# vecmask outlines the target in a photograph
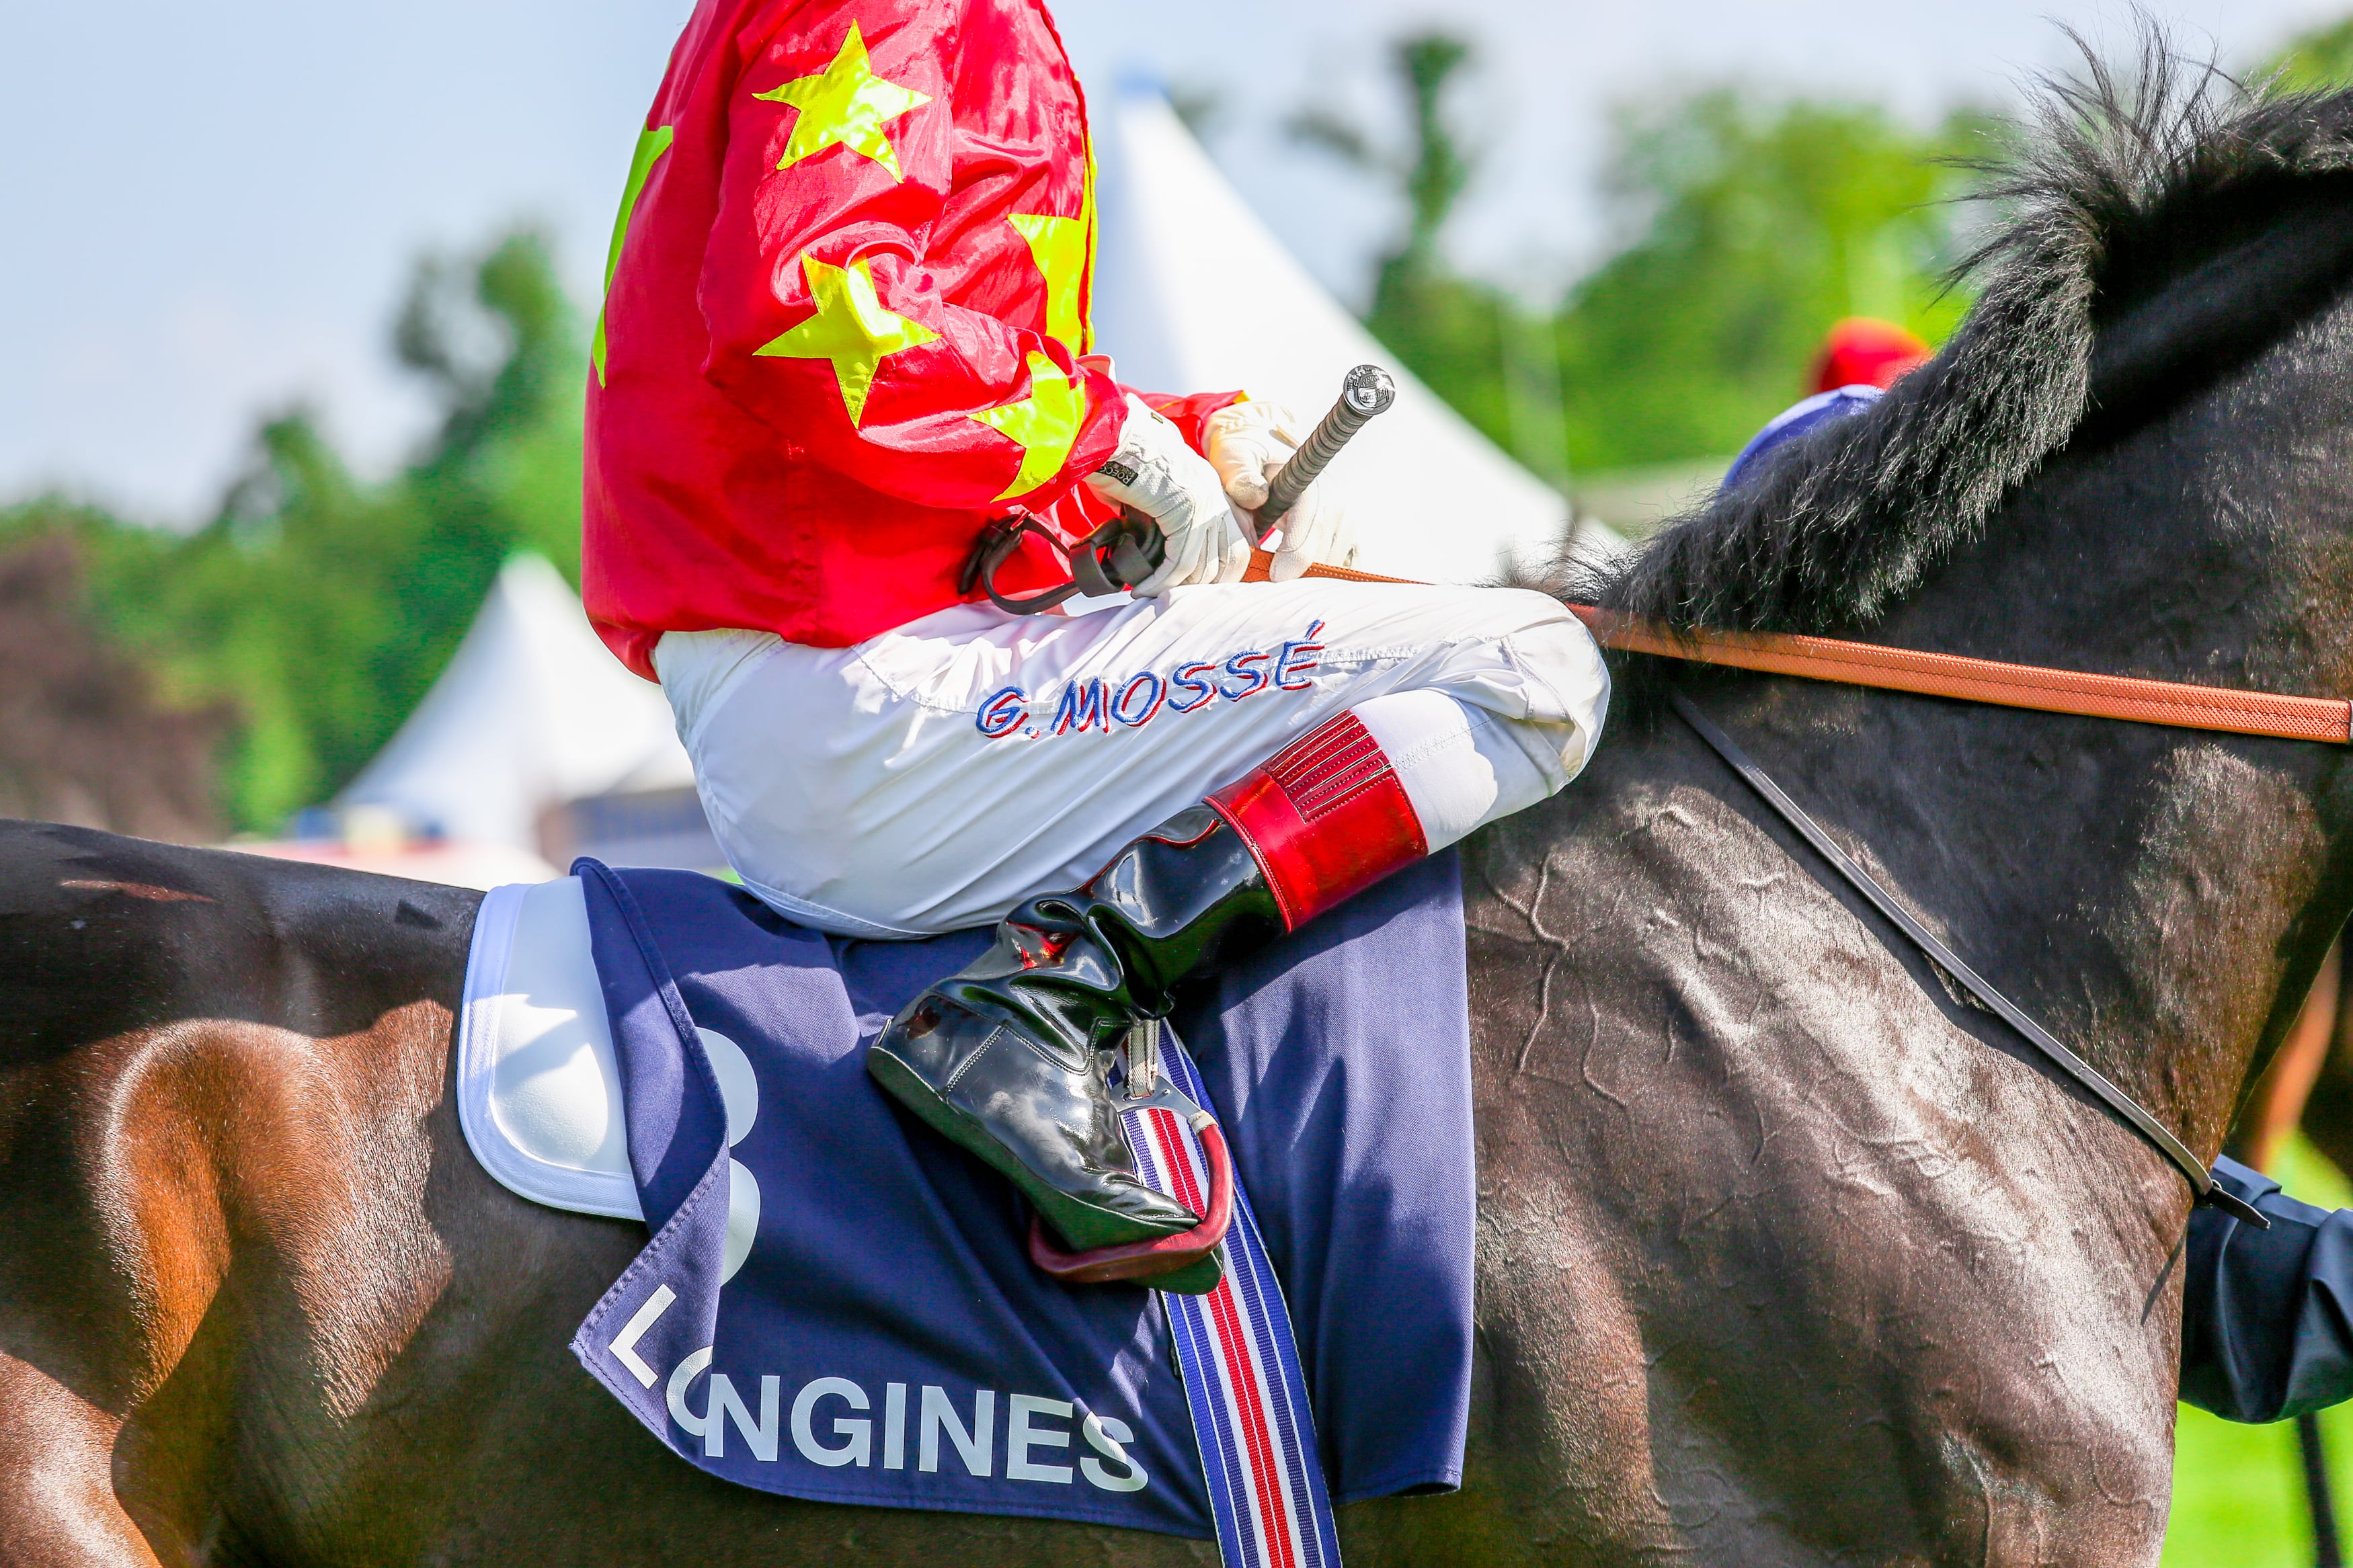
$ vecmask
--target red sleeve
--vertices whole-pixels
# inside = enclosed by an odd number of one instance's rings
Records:
[[[1191,448],[1206,457],[1205,425],[1208,416],[1220,409],[1248,399],[1246,392],[1203,393],[1185,395],[1140,393],[1136,394],[1145,404],[1175,425]]]
[[[1054,340],[948,300],[959,262],[932,260],[933,241],[954,201],[956,224],[970,224],[974,195],[954,189],[954,89],[961,79],[1016,90],[1019,71],[959,69],[958,7],[875,0],[813,0],[788,7],[781,26],[749,45],[732,101],[719,209],[698,287],[712,344],[704,374],[789,444],[866,486],[923,506],[978,510],[1009,500],[1047,505],[1113,451],[1125,411],[1118,387]],[[1037,158],[1083,159],[1083,147],[1045,145]]]

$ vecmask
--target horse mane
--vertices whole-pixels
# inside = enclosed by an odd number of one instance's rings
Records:
[[[2274,278],[2262,301],[2240,289],[2238,305],[2271,314],[2263,342],[2343,287],[2353,243],[2353,92],[2316,95],[2242,86],[2211,65],[2187,62],[2145,25],[2132,72],[2119,77],[2077,38],[2088,68],[2080,79],[2041,81],[2017,156],[1976,167],[1992,178],[1981,194],[2009,206],[2010,220],[1955,271],[1983,281],[1978,300],[1947,347],[1866,410],[1788,443],[1738,488],[1672,521],[1638,552],[1556,587],[1637,616],[1680,626],[1825,632],[1861,630],[1903,602],[1935,563],[1979,537],[2000,502],[2054,453],[2159,392],[2180,395],[2185,372],[2222,370],[2253,351],[2216,353],[2221,305],[2207,301],[2203,353],[2153,353],[2147,342],[2162,329],[2130,313],[2185,279],[2239,276],[2236,261],[2298,197],[2335,225],[2324,266],[2306,245],[2292,263],[2271,258]]]

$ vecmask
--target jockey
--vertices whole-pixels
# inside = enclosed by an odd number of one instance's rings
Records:
[[[588,393],[584,577],[588,613],[610,648],[670,697],[712,828],[746,888],[795,922],[846,936],[902,940],[998,921],[992,949],[911,1005],[870,1048],[873,1076],[922,1118],[1014,1179],[1070,1245],[1096,1248],[1187,1230],[1197,1216],[1138,1182],[1107,1082],[1109,1050],[1137,1020],[1166,1013],[1177,984],[1298,926],[1387,874],[1557,791],[1584,766],[1602,724],[1609,683],[1594,641],[1557,602],[1531,591],[1378,584],[1301,577],[1313,561],[1345,563],[1353,549],[1345,510],[1314,486],[1286,518],[1270,583],[1240,583],[1251,549],[1241,521],[1304,429],[1286,410],[1236,395],[1150,397],[1122,385],[1089,341],[1096,211],[1083,98],[1040,0],[701,0],[675,49],[632,163],[613,243]],[[1018,510],[1070,542],[1125,507],[1151,521],[1166,557],[1130,601],[1081,615],[1012,615],[987,604],[963,571],[988,523]],[[1032,539],[1000,574],[1008,593],[1059,582],[1060,561]]]
[[[1739,485],[1766,453],[1820,425],[1865,409],[1904,374],[1926,362],[1933,353],[1927,344],[1899,325],[1873,318],[1850,316],[1833,324],[1816,356],[1811,375],[1812,394],[1769,420],[1736,457],[1722,483],[1726,489]]]
[[[1933,352],[1927,343],[1901,325],[1875,318],[1854,316],[1841,319],[1829,330],[1812,364],[1811,391],[1818,395],[1858,385],[1884,391],[1905,374],[1928,361]]]

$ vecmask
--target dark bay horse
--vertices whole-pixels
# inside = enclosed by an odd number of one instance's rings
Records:
[[[1481,1173],[1479,1364],[1466,1490],[1341,1510],[1354,1563],[2155,1563],[2168,1511],[2186,1185],[2149,1147],[2049,1076],[1866,910],[1654,698],[1670,682],[1701,703],[1963,956],[2209,1156],[2248,1072],[2281,1037],[2353,898],[2353,775],[2341,751],[1629,662],[1610,740],[1576,786],[1467,846]],[[641,1227],[531,1207],[477,1169],[458,1130],[447,1075],[473,894],[39,825],[0,826],[0,1560],[28,1565],[776,1563],[1155,1563],[1209,1561],[1208,1545],[1069,1525],[804,1505],[726,1487],[664,1454],[570,1359],[567,1336],[644,1240]],[[1999,658],[2312,695],[2353,689],[2353,99],[2242,102],[2223,87],[2158,84],[2135,110],[2097,87],[2059,100],[2022,174],[1978,307],[1950,347],[1868,414],[1805,438],[1605,585],[1614,605],[1684,623],[1828,632]]]

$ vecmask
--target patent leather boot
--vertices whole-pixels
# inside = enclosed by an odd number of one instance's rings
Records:
[[[1140,1181],[1108,1078],[1116,1049],[1138,1018],[1165,1016],[1181,981],[1265,945],[1287,924],[1248,841],[1207,804],[1187,809],[1127,846],[1082,889],[1028,900],[1000,923],[993,947],[969,967],[915,998],[868,1050],[867,1068],[885,1089],[936,1130],[1009,1177],[1070,1246],[1082,1250],[1152,1240],[1192,1228],[1201,1217]]]
[[[1417,811],[1383,748],[1352,711],[1325,721],[1248,774],[1128,845],[1082,889],[1029,900],[1007,916],[988,953],[915,999],[869,1048],[868,1070],[919,1117],[1011,1178],[1065,1241],[1082,1251],[1148,1242],[1191,1228],[1200,1216],[1142,1184],[1108,1085],[1112,1052],[1138,1018],[1166,1016],[1179,984],[1251,952],[1429,852]]]

